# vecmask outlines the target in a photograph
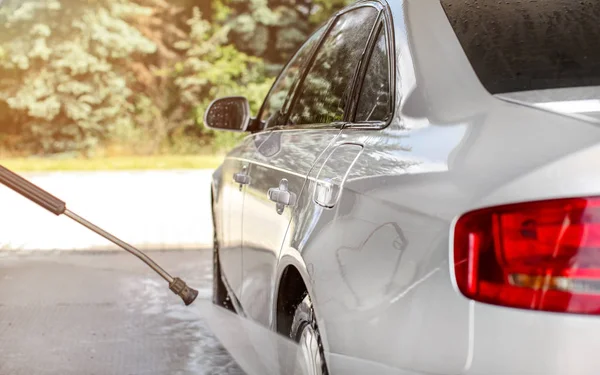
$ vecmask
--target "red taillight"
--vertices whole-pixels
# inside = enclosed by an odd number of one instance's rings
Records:
[[[454,264],[457,283],[460,290],[464,295],[474,300],[498,305],[536,310],[588,314],[600,314],[600,197],[586,198],[562,199],[508,205],[483,209],[467,213],[457,221],[454,239]]]

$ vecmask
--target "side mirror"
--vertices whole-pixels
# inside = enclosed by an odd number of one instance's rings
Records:
[[[237,96],[232,97],[225,97],[214,100],[209,106],[206,111],[204,119],[204,124],[209,128],[213,129],[243,132],[247,130],[250,122],[250,110],[248,101],[245,97]]]

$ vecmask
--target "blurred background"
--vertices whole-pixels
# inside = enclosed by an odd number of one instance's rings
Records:
[[[238,134],[212,131],[205,128],[201,120],[205,109],[213,98],[229,95],[247,96],[255,115],[275,76],[290,56],[309,35],[334,12],[351,1],[344,0],[3,0],[0,9],[0,158],[5,166],[21,171],[123,169],[213,168],[218,165],[222,156],[240,138]]]

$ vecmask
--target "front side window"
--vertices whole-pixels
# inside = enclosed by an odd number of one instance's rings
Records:
[[[385,30],[382,26],[379,32],[377,38],[364,78],[356,112],[356,122],[383,122],[387,120],[390,114],[390,84],[389,75],[390,71],[388,49],[388,45]]]
[[[293,93],[293,88],[297,83],[301,72],[307,61],[311,57],[311,52],[324,31],[325,27],[320,27],[309,39],[294,55],[280,74],[264,102],[263,109],[260,118],[264,128],[266,128],[284,124],[286,111]]]
[[[345,107],[351,93],[354,75],[367,43],[370,33],[378,15],[378,11],[372,7],[361,7],[340,15],[323,41],[309,70],[300,89],[291,112],[289,122],[296,125],[305,124],[324,124],[343,120]]]

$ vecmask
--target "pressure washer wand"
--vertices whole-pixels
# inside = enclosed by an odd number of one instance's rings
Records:
[[[66,203],[57,198],[19,175],[0,165],[0,182],[11,189],[58,216],[62,214],[91,230],[127,251],[141,260],[168,282],[170,290],[182,298],[186,306],[189,305],[197,298],[198,291],[190,287],[181,279],[177,277],[173,277],[149,257],[141,251],[100,228],[76,214],[66,208]]]

